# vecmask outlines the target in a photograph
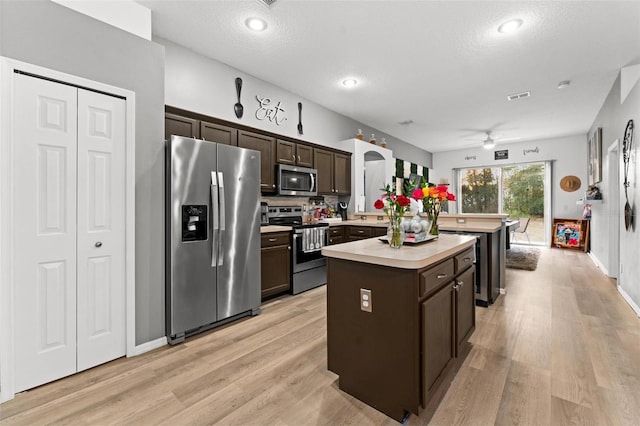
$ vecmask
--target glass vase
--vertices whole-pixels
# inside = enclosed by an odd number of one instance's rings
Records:
[[[405,240],[405,232],[402,228],[401,223],[401,219],[396,220],[391,221],[387,230],[387,239],[388,243],[391,248],[400,248]]]
[[[437,222],[437,218],[438,218],[437,214],[432,214],[431,212],[428,216],[430,223],[430,228],[428,233],[431,235],[438,236],[439,234],[439,230]]]

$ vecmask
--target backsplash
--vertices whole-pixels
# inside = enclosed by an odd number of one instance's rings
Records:
[[[262,196],[261,201],[266,202],[271,206],[310,206],[311,202],[309,197],[291,196],[270,196],[272,197]],[[324,198],[324,204],[328,207],[330,207],[336,210],[336,204],[340,201],[338,196],[325,195],[327,196],[311,197],[315,200],[320,198]],[[341,197],[347,201],[349,197]]]

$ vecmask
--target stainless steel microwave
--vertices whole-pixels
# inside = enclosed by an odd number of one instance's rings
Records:
[[[317,196],[317,170],[311,168],[292,166],[290,165],[278,164],[277,173],[277,191],[278,195],[300,196]]]

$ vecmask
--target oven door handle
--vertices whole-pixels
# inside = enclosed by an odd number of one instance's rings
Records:
[[[293,236],[293,240],[292,259],[292,265],[294,268],[297,263],[297,241],[295,241],[299,238],[299,234],[298,233],[294,233]]]

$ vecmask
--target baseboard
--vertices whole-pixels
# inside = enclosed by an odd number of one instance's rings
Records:
[[[625,291],[622,287],[618,285],[617,287],[618,291],[629,305],[636,314],[639,318],[640,316],[640,306],[638,306],[635,302]]]
[[[133,353],[127,355],[128,357],[135,356],[139,355],[157,348],[167,345],[167,340],[166,336],[162,336],[164,337],[144,343],[140,345],[136,345],[134,348]]]
[[[610,277],[608,271],[595,255],[591,252],[587,252],[587,254],[594,264],[608,277]]]

